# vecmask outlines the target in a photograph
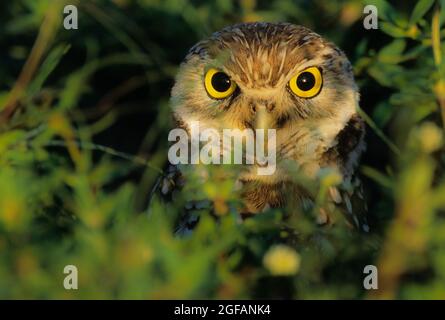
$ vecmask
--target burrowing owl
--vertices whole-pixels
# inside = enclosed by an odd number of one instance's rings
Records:
[[[174,116],[179,126],[188,129],[191,121],[199,121],[201,126],[222,130],[224,128],[254,128],[261,125],[276,129],[277,168],[273,175],[259,176],[252,170],[243,171],[238,178],[243,187],[241,192],[247,212],[254,213],[260,212],[269,207],[280,207],[292,203],[303,206],[313,204],[315,196],[303,183],[295,182],[289,170],[289,163],[293,164],[307,177],[314,180],[323,168],[336,168],[341,175],[343,182],[339,187],[331,187],[327,192],[331,204],[343,208],[350,221],[362,230],[367,231],[368,227],[357,211],[355,198],[363,199],[361,187],[354,174],[360,155],[364,149],[364,123],[357,113],[359,94],[350,63],[344,53],[333,44],[307,28],[287,23],[244,23],[227,27],[193,46],[180,67],[172,92],[171,101]],[[328,222],[329,216],[324,208],[320,208],[319,223]]]

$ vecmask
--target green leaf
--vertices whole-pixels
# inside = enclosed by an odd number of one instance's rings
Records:
[[[371,167],[367,166],[363,166],[362,169],[362,173],[376,182],[380,184],[380,185],[389,189],[393,189],[394,188],[394,184],[393,180],[377,170]]]
[[[440,16],[440,26],[442,26],[445,22],[445,0],[441,0],[439,1],[440,5],[440,11],[441,9]]]
[[[410,20],[410,25],[413,25],[417,23],[428,11],[432,6],[434,4],[435,0],[420,0],[416,5],[412,13]]]
[[[22,140],[25,135],[25,132],[21,130],[13,130],[15,131],[11,131],[1,134],[0,137],[0,154],[6,154],[8,149],[8,148]]]
[[[66,44],[59,45],[51,51],[43,63],[36,77],[31,84],[28,90],[28,95],[32,96],[38,92],[42,87],[44,83],[48,77],[53,71],[57,66],[64,55],[69,51],[70,45]]]
[[[386,64],[378,62],[376,63],[368,69],[368,72],[380,85],[388,87],[393,87],[395,84],[395,76],[402,74],[404,70],[399,65],[393,64]]]
[[[365,55],[366,50],[368,46],[368,39],[364,38],[366,39],[362,39],[357,46],[355,51],[355,55],[358,57],[361,57]]]
[[[372,116],[377,126],[383,128],[389,121],[393,115],[395,110],[391,104],[386,101],[383,101],[377,105],[373,111]]]
[[[372,1],[367,1],[366,0],[365,5],[373,5],[377,7],[378,11],[379,18],[386,21],[393,21],[394,18],[397,14],[396,10],[386,1],[384,0],[370,0]]]
[[[405,49],[406,45],[406,43],[404,39],[396,39],[388,45],[379,51],[378,56],[379,61],[386,63],[392,64],[396,64],[403,60],[403,56],[402,55]]]
[[[381,22],[380,25],[382,31],[387,34],[395,38],[402,38],[406,37],[406,33],[403,29],[396,26],[390,23],[386,22]]]

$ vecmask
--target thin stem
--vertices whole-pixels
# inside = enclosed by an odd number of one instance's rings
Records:
[[[442,8],[437,4],[435,7],[432,20],[432,32],[431,36],[432,40],[432,46],[435,64],[439,74],[439,79],[434,88],[435,93],[438,101],[442,117],[442,124],[445,130],[445,81],[443,72],[442,59],[441,45],[440,24],[440,12]]]
[[[91,150],[99,151],[110,155],[124,159],[140,165],[145,166],[149,168],[154,170],[163,176],[164,176],[163,170],[153,165],[144,158],[139,156],[137,156],[116,150],[110,147],[88,142],[80,142],[76,141],[72,143],[74,143],[80,148]],[[67,147],[67,143],[62,140],[52,140],[45,144],[45,146],[60,147]]]
[[[9,94],[3,107],[3,109],[0,113],[0,126],[7,122],[14,112],[28,85],[33,78],[35,73],[36,72],[45,53],[58,29],[57,26],[60,20],[60,12],[61,4],[57,4],[49,10],[40,28],[39,33],[29,56],[25,63],[17,80]]]
[[[370,117],[358,106],[357,105],[357,110],[360,115],[365,121],[383,141],[387,144],[391,151],[397,155],[400,155],[401,153],[398,147],[390,140]]]

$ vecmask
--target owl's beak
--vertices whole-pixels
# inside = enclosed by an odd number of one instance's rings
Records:
[[[254,118],[255,140],[255,148],[256,152],[255,157],[257,166],[262,170],[266,170],[266,176],[275,172],[276,154],[276,133],[274,128],[272,128],[272,120],[271,113],[273,109],[273,105],[269,104],[266,102],[259,101],[254,104]],[[258,174],[263,175],[263,172]]]
[[[271,119],[270,112],[268,109],[267,105],[264,103],[259,103],[255,104],[255,114],[254,125],[255,129],[264,129],[266,130],[270,128],[271,124]]]

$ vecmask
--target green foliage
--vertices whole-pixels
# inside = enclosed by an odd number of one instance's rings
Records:
[[[445,82],[443,49],[445,1],[404,1],[396,6],[384,0],[372,1],[379,9],[379,30],[364,30],[362,23],[364,2],[358,1],[166,1],[144,0],[79,1],[79,30],[64,30],[62,26],[64,1],[20,0],[3,5],[0,15],[2,19],[0,67],[0,298],[134,298],[138,299],[187,298],[445,298],[445,195],[443,139],[443,121],[445,117]],[[362,95],[360,111],[368,124],[368,149],[360,169],[366,179],[371,230],[370,234],[361,234],[348,228],[339,216],[332,227],[317,227],[314,214],[292,208],[274,209],[241,222],[237,213],[240,207],[239,195],[224,167],[193,169],[196,175],[172,201],[166,201],[155,191],[166,171],[167,133],[171,126],[168,98],[177,67],[189,48],[202,37],[228,24],[254,20],[285,21],[306,25],[338,44],[351,58]],[[214,213],[205,206],[196,212],[201,220],[192,236],[181,238],[174,235],[174,226],[189,199],[210,199],[214,204]],[[363,287],[363,267],[373,263],[379,267],[379,291],[366,291]],[[323,205],[328,187],[338,183],[334,172],[324,172],[312,187],[318,190],[317,205]],[[65,290],[63,268],[73,264],[79,269],[79,291]],[[202,182],[199,174],[211,175],[212,179]]]

